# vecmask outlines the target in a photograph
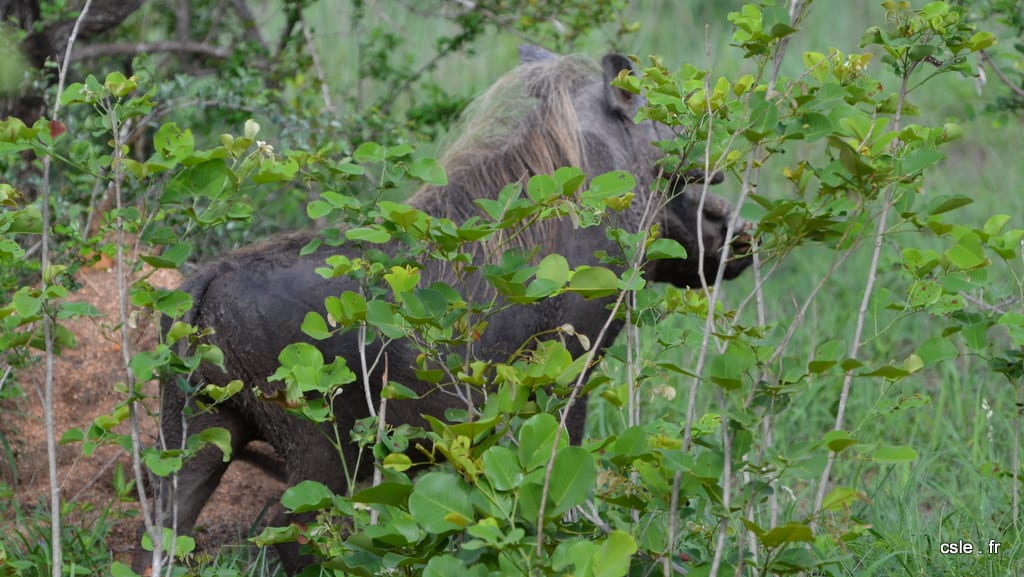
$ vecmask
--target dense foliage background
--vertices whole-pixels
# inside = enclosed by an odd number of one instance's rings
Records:
[[[440,424],[427,437],[442,447],[468,437],[468,454],[440,451],[441,469],[409,480],[396,460],[404,431],[366,442],[387,473],[383,490],[349,499],[308,486],[285,497],[292,510],[323,510],[323,530],[306,535],[337,574],[653,574],[1005,575],[1023,572],[1020,447],[1024,333],[1020,176],[1024,9],[1014,1],[900,2],[456,1],[9,1],[0,2],[0,175],[0,399],[13,400],[29,391],[18,372],[74,343],[61,320],[93,312],[66,301],[79,269],[104,255],[124,277],[122,318],[109,320],[128,331],[129,307],[180,315],[183,300],[130,272],[149,267],[180,269],[282,230],[317,227],[330,239],[338,224],[395,226],[396,215],[378,207],[440,177],[430,159],[467,103],[515,63],[520,42],[597,56],[611,49],[634,55],[646,75],[628,87],[649,94],[646,113],[691,136],[666,148],[673,155],[726,172],[723,191],[758,228],[757,270],[719,291],[642,287],[627,277],[605,288],[625,293],[620,313],[631,323],[587,386],[594,401],[583,449],[549,442],[560,404],[508,423],[516,443],[555,455],[546,469],[519,456],[523,471],[506,471],[499,422],[470,434],[456,423]],[[133,424],[142,384],[158,372],[190,370],[167,346],[136,352],[124,341],[124,382],[112,388],[109,419],[87,430],[53,433],[89,446],[115,442],[159,474],[171,474],[187,454],[141,450]],[[60,496],[55,488],[49,517],[18,512],[0,521],[0,575],[129,572],[120,562],[97,554],[93,565],[11,536],[31,522],[50,529],[50,542],[104,544],[60,529]],[[184,546],[174,571],[224,575],[266,571],[266,565],[226,558],[197,567]],[[547,514],[535,493],[555,478],[565,504],[581,506],[576,520]],[[644,260],[645,231],[623,231],[619,238],[631,263]],[[473,379],[501,387],[495,367],[476,367]],[[554,201],[531,195],[522,217],[539,214]],[[455,487],[460,498],[432,510],[423,504]],[[565,385],[565,372],[555,371],[532,386]],[[408,318],[395,291],[388,322]],[[352,537],[330,529],[339,517],[352,518]],[[354,318],[389,339],[386,322]],[[948,554],[948,544],[972,543],[976,553]],[[62,375],[48,373],[46,390],[61,386]],[[267,533],[261,544],[298,536]]]

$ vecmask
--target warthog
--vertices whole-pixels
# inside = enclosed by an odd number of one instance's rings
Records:
[[[684,260],[655,260],[645,272],[649,280],[700,287],[700,268],[708,282],[714,281],[724,251],[739,255],[725,261],[724,279],[734,278],[750,264],[748,238],[742,232],[731,245],[725,236],[733,212],[725,201],[709,193],[698,215],[700,190],[684,191],[665,203],[651,187],[659,171],[655,164],[661,155],[652,142],[673,136],[667,128],[649,121],[633,122],[642,99],[609,84],[622,70],[633,71],[632,63],[622,55],[608,54],[598,63],[579,57],[559,57],[535,47],[520,51],[521,65],[498,80],[468,111],[459,137],[441,157],[450,181],[446,186],[426,186],[409,199],[408,204],[433,216],[461,221],[477,213],[474,198],[494,198],[504,185],[566,166],[580,167],[589,177],[621,168],[637,177],[633,207],[610,216],[611,224],[635,231],[643,224],[645,206],[655,206],[663,234],[682,243],[689,256]],[[288,236],[236,251],[203,267],[180,287],[195,299],[186,321],[214,331],[206,340],[223,349],[225,370],[203,364],[190,378],[193,387],[241,379],[248,388],[258,387],[265,395],[282,387],[267,380],[278,368],[278,355],[288,343],[312,342],[328,360],[340,355],[358,375],[362,369],[354,330],[323,341],[311,341],[299,328],[307,311],[324,312],[324,298],[359,288],[346,279],[326,280],[314,272],[331,254],[358,255],[357,248],[320,246],[313,254],[298,255],[313,234]],[[217,411],[192,415],[188,409],[193,402],[177,385],[166,383],[162,388],[161,413],[163,439],[170,448],[182,445],[184,414],[189,434],[214,426],[228,429],[235,454],[252,440],[268,441],[286,464],[285,479],[290,486],[303,480],[317,480],[340,494],[347,489],[342,466],[328,436],[316,424],[290,416],[279,404],[267,402],[246,390],[223,403]],[[474,346],[482,358],[503,362],[531,337],[566,324],[595,341],[607,317],[609,299],[586,300],[571,293],[533,304],[509,308],[494,315]],[[179,531],[188,533],[228,466],[218,449],[206,448],[182,467],[175,488],[167,479],[159,482],[162,523],[170,527],[172,511]],[[617,252],[602,227],[575,228],[568,218],[535,224],[518,238],[524,245],[562,254],[572,267],[599,264],[594,251]],[[462,403],[454,395],[432,394],[415,401],[394,401],[387,409],[387,423],[423,425],[422,414],[438,416]],[[432,386],[415,378],[417,350],[398,341],[388,346],[387,378],[425,394]],[[353,383],[336,398],[333,407],[342,430],[370,414],[362,385]],[[309,562],[294,544],[278,548],[285,567],[291,572]],[[583,430],[583,400],[570,421],[570,437],[578,442]],[[424,262],[423,278],[442,279],[442,262]],[[139,549],[132,565],[140,572],[150,563],[151,555]],[[677,188],[704,175],[698,171],[674,177]],[[342,449],[347,463],[355,463],[358,447],[348,444]],[[379,391],[383,366],[369,378]],[[381,342],[370,343],[367,357],[373,359]],[[604,345],[622,328],[620,322],[609,330]],[[283,515],[274,522],[282,526],[296,519]],[[703,263],[697,235],[697,230],[703,230]],[[483,292],[465,298],[491,297]],[[575,355],[583,350],[574,342]]]

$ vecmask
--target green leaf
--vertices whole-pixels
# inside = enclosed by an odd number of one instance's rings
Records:
[[[212,198],[219,197],[231,184],[231,172],[224,160],[216,159],[191,166],[175,175],[167,185],[161,198],[161,203],[172,204],[191,204],[192,199],[199,197]]]
[[[165,249],[158,255],[147,255],[143,254],[140,258],[155,269],[176,269],[184,263],[193,248],[190,243],[177,243]]]
[[[633,537],[629,534],[620,530],[613,530],[599,545],[593,556],[593,577],[625,577],[629,572],[632,556],[638,551],[638,547]]]
[[[989,236],[998,235],[1009,221],[1011,217],[1005,214],[997,214],[990,217],[983,227],[983,231]]]
[[[940,263],[939,254],[930,249],[905,248],[901,252],[904,266],[916,277],[922,277],[932,270],[936,266]]]
[[[910,289],[908,296],[908,306],[915,308],[924,307],[938,302],[943,293],[941,285],[935,281],[927,280],[923,280],[915,283]]]
[[[170,352],[166,349],[152,351],[141,351],[133,356],[129,363],[129,367],[135,377],[139,381],[148,381],[156,377],[157,369],[170,361]]]
[[[905,369],[891,365],[885,365],[868,372],[859,374],[860,376],[871,377],[881,377],[886,379],[895,380],[908,376],[910,373]]]
[[[938,47],[930,44],[915,44],[910,50],[908,54],[910,59],[919,61],[933,56],[938,53]]]
[[[592,566],[597,544],[583,539],[572,539],[559,542],[552,557],[552,568],[565,574],[580,575],[588,575],[592,573]],[[571,566],[576,570],[571,573],[565,570]]]
[[[528,419],[520,429],[519,438],[518,460],[523,469],[531,471],[545,464],[551,456],[551,450],[560,424],[553,415],[546,413],[540,413]],[[567,434],[561,434],[559,447],[567,446]]]
[[[997,322],[1006,328],[1013,343],[1017,347],[1024,346],[1024,313],[1010,312],[1000,316]]]
[[[33,317],[39,312],[42,306],[42,301],[39,297],[34,295],[32,290],[28,287],[23,287],[14,294],[12,299],[12,303],[14,310],[21,318],[25,319]]]
[[[487,574],[485,565],[480,564],[476,565],[471,568],[464,562],[456,557],[445,553],[444,555],[432,556],[424,568],[422,573],[422,577],[451,577],[456,576],[475,577]]]
[[[412,162],[409,166],[408,171],[411,176],[427,184],[438,186],[443,186],[448,184],[448,180],[447,175],[443,167],[433,158],[421,158]]]
[[[922,358],[915,354],[910,354],[905,360],[903,364],[903,369],[912,374],[918,371],[924,367],[924,362]]]
[[[345,234],[346,238],[353,241],[363,241],[376,244],[383,244],[391,241],[391,236],[388,231],[376,225],[354,228],[346,231]]]
[[[909,175],[914,175],[935,164],[942,160],[945,156],[941,152],[935,149],[926,148],[915,150],[902,159],[901,166],[904,174]]]
[[[586,180],[586,175],[582,170],[576,167],[561,167],[555,171],[553,175],[556,181],[560,185],[562,195],[567,197],[573,195]]]
[[[614,451],[617,456],[631,458],[641,455],[647,451],[648,447],[646,430],[640,426],[634,426],[627,429],[617,436],[614,446]]]
[[[822,373],[835,366],[843,356],[844,348],[843,343],[837,340],[829,340],[820,344],[814,354],[814,360],[807,364],[807,371],[814,373]]]
[[[823,439],[827,447],[833,452],[838,453],[845,449],[858,443],[857,439],[852,436],[848,431],[842,430],[830,431],[824,435]]]
[[[282,367],[307,367],[318,369],[324,365],[324,360],[321,352],[314,346],[308,343],[299,342],[287,345],[279,354],[278,359]]]
[[[407,503],[408,497],[413,491],[413,485],[405,483],[388,482],[384,482],[379,485],[368,488],[353,495],[352,502],[371,504],[382,504],[399,507],[403,506]]]
[[[982,31],[974,34],[969,41],[969,45],[972,51],[976,52],[988,48],[996,43],[996,39],[994,35],[986,31]]]
[[[877,448],[870,457],[872,461],[880,463],[902,463],[914,461],[918,459],[918,453],[912,447],[905,445],[884,445]]]
[[[601,267],[595,267],[581,266],[572,274],[568,290],[578,294],[587,299],[601,298],[615,294],[618,290],[618,277],[611,270]]]
[[[153,144],[156,152],[165,157],[179,162],[185,158],[191,155],[194,149],[194,139],[190,130],[181,130],[175,122],[163,124],[156,132],[153,139]]]
[[[356,149],[353,154],[355,161],[359,163],[378,162],[383,162],[386,157],[386,151],[384,147],[374,142],[365,142]]]
[[[222,402],[241,391],[244,385],[241,380],[236,379],[231,381],[226,386],[220,386],[212,384],[206,384],[202,389],[202,394],[208,397],[215,402]]]
[[[385,469],[402,472],[406,471],[412,467],[412,462],[410,458],[403,453],[390,453],[382,461],[382,467]]]
[[[822,510],[834,510],[847,509],[856,502],[868,502],[866,495],[862,492],[852,488],[844,487],[835,487],[824,499],[822,505]]]
[[[315,312],[311,311],[306,313],[300,329],[306,334],[315,339],[322,340],[329,338],[331,333],[323,316]]]
[[[328,508],[333,502],[335,495],[324,485],[315,481],[305,480],[287,489],[282,495],[281,504],[293,513],[302,513],[322,510]]]
[[[487,449],[482,456],[484,467],[484,474],[490,482],[493,488],[500,491],[507,491],[517,488],[523,481],[523,472],[519,465],[519,461],[515,452],[504,446],[495,445]]]
[[[195,547],[195,542],[193,538],[185,535],[179,535],[175,536],[172,528],[162,528],[161,534],[162,538],[161,541],[164,547],[169,547],[173,541],[175,546],[174,557],[180,558],[194,551]],[[154,547],[151,536],[148,532],[143,534],[141,545],[146,551],[153,551]]]
[[[11,218],[8,222],[6,232],[12,234],[40,234],[42,231],[42,222],[40,210],[35,206],[28,206],[23,209],[14,211],[7,213]]]
[[[709,480],[718,480],[724,472],[724,458],[721,452],[705,451],[700,453],[694,461],[691,471],[693,475],[699,478]]]
[[[160,477],[167,477],[172,473],[180,470],[182,463],[180,451],[169,451],[163,452],[155,450],[148,450],[143,452],[143,461],[148,468],[156,475]]]
[[[827,78],[830,71],[830,64],[826,55],[819,52],[810,51],[803,54],[803,63],[805,67],[809,72],[811,76],[819,82],[824,82]]]
[[[556,253],[552,253],[544,257],[538,265],[536,273],[536,278],[550,281],[559,287],[563,286],[569,279],[570,275],[569,266],[567,261],[564,256]]]
[[[210,427],[198,433],[190,435],[187,443],[190,449],[196,451],[207,445],[212,445],[221,450],[223,462],[229,462],[232,454],[231,435],[227,429],[220,427]]]
[[[420,269],[409,266],[405,267],[393,266],[390,272],[384,275],[385,281],[389,284],[397,300],[401,295],[414,289],[419,283],[421,276]]]
[[[955,266],[963,270],[971,270],[982,267],[987,265],[989,261],[985,256],[981,241],[977,235],[972,232],[963,235],[958,240],[957,244],[949,249],[944,254]]]
[[[399,158],[403,158],[408,156],[414,151],[411,145],[407,143],[402,143],[387,148],[385,155],[387,159]]]
[[[728,390],[736,390],[742,385],[743,371],[743,367],[739,366],[728,355],[720,355],[712,359],[709,368],[709,380],[716,385]]]
[[[298,164],[294,159],[290,158],[283,161],[271,160],[265,160],[259,165],[258,172],[252,176],[253,182],[257,184],[264,184],[276,182],[284,182],[292,180],[298,172],[299,168]]]
[[[809,112],[800,118],[801,128],[805,138],[808,142],[812,142],[828,136],[835,130],[832,120],[827,116],[823,114],[815,112]]]
[[[975,202],[972,198],[960,195],[944,195],[939,198],[927,212],[927,214],[933,216],[945,213]]]
[[[618,170],[606,173],[593,178],[590,183],[589,189],[583,194],[584,201],[592,201],[603,200],[612,197],[617,197],[632,191],[636,185],[636,181],[632,174],[625,171]]]
[[[813,534],[809,526],[801,523],[794,522],[773,528],[763,535],[759,536],[759,539],[764,546],[769,548],[773,548],[786,543],[803,542],[814,542]]]
[[[660,238],[653,241],[647,249],[646,255],[649,260],[672,259],[685,259],[687,255],[685,248],[676,240],[668,238]]]
[[[413,400],[421,398],[413,389],[399,383],[390,380],[382,389],[381,393],[381,397],[390,400]]]
[[[317,199],[307,203],[307,216],[311,219],[316,219],[327,216],[335,209],[331,204],[322,200]]]
[[[982,320],[981,322],[973,323],[966,325],[961,329],[961,333],[967,345],[974,351],[984,351],[989,345],[988,332],[991,327],[990,323]],[[950,349],[952,356],[948,357],[950,359],[959,357],[959,352],[947,339],[941,339]]]
[[[348,324],[365,320],[367,309],[367,303],[363,296],[357,293],[350,291],[345,291],[338,297],[328,297],[325,301],[325,307],[329,315],[333,322],[344,324]]]
[[[448,472],[430,472],[418,477],[409,498],[409,512],[423,528],[432,533],[439,534],[461,529],[463,527],[457,522],[461,519],[472,519],[474,514],[471,498],[471,489],[460,477]]]
[[[111,564],[110,573],[112,577],[140,577],[130,567],[124,563],[116,561]],[[3,561],[2,556],[0,556],[0,561]]]
[[[369,324],[378,330],[385,336],[389,338],[401,338],[405,336],[405,332],[400,325],[400,318],[393,311],[390,304],[384,301],[374,300],[367,303],[366,319]]]
[[[530,178],[527,184],[527,196],[535,203],[543,203],[547,201],[551,198],[560,195],[557,183],[553,176],[546,174],[537,174]]]
[[[272,527],[265,527],[260,534],[251,539],[257,546],[264,547],[281,543],[295,542],[300,536],[300,530],[298,524],[290,524],[286,526]]]
[[[581,447],[570,446],[559,450],[555,457],[548,492],[549,505],[544,512],[546,516],[552,518],[560,517],[564,513],[570,509],[585,502],[589,493],[593,489],[596,479],[596,468],[592,455]]]

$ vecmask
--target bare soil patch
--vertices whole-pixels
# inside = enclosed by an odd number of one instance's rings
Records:
[[[78,347],[64,351],[55,361],[54,382],[54,411],[58,438],[70,428],[86,428],[99,416],[110,412],[122,397],[114,387],[125,379],[118,329],[118,305],[116,275],[108,270],[88,269],[79,274],[82,287],[69,300],[91,302],[103,315],[100,319],[77,318],[64,325],[76,335]],[[13,463],[0,449],[0,481],[14,488],[16,500],[26,509],[39,504],[47,507],[49,486],[45,430],[42,403],[45,371],[41,362],[17,375],[19,385],[26,395],[18,399],[0,404],[0,442],[6,442],[13,457]],[[261,514],[283,489],[283,483],[247,461],[238,461],[230,467],[217,491],[199,519],[196,534],[198,549],[212,553],[222,545],[242,542],[247,534],[260,525]],[[118,447],[102,447],[89,456],[83,456],[81,444],[69,444],[58,447],[58,480],[63,501],[92,505],[94,515],[107,508],[126,514],[138,509],[137,501],[119,502],[113,487],[115,467],[119,464],[127,475],[131,475],[131,461],[128,454]],[[128,561],[136,545],[139,518],[135,516],[117,522],[109,536],[108,548],[115,559]],[[156,346],[157,323],[146,317],[137,315],[130,341],[133,352]],[[176,271],[160,270],[150,280],[155,285],[169,288],[178,285],[181,277]],[[143,443],[155,444],[157,424],[154,416],[142,415]],[[157,383],[148,383],[148,391],[154,396],[145,408],[156,415]],[[88,526],[88,518],[71,518],[66,521],[71,528]],[[4,521],[0,518],[0,530],[11,530]],[[269,453],[270,449],[264,445],[254,450]]]

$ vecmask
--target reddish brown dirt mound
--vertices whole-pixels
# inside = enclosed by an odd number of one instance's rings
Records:
[[[80,273],[81,288],[69,300],[91,302],[104,316],[94,319],[81,318],[68,321],[65,325],[77,336],[78,348],[64,351],[55,364],[55,419],[58,438],[68,429],[88,427],[97,416],[107,413],[123,398],[114,386],[125,379],[117,329],[117,278],[111,271],[90,269]],[[44,379],[43,363],[39,363],[16,376],[19,386],[26,393],[24,397],[0,404],[0,441],[6,440],[15,457],[12,465],[0,451],[0,481],[14,486],[17,501],[27,508],[48,498],[47,452],[42,403]],[[222,545],[242,541],[270,500],[283,489],[283,485],[258,468],[246,462],[237,462],[230,467],[220,487],[200,518],[196,537],[200,550],[212,551]],[[113,486],[115,465],[120,464],[127,475],[131,475],[131,462],[127,453],[117,447],[103,447],[88,457],[83,456],[81,444],[69,444],[58,448],[59,484],[63,501],[93,505],[97,511],[108,507],[121,512],[138,509],[138,502],[118,503]],[[116,559],[127,560],[135,546],[138,517],[117,522],[107,544]],[[133,352],[156,346],[156,328],[151,319],[136,316],[137,321],[131,337]],[[150,280],[156,286],[173,287],[181,277],[174,271],[158,271]],[[142,416],[143,443],[154,444],[156,425],[154,417]],[[88,520],[68,519],[70,527]],[[156,383],[149,383],[148,390],[155,396]],[[148,409],[155,409],[156,403],[154,398],[148,404]],[[265,447],[257,447],[257,451],[270,451]]]

